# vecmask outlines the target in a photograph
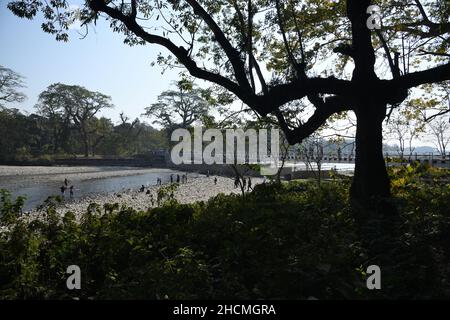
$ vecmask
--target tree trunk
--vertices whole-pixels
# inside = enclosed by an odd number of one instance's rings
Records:
[[[352,208],[360,237],[370,257],[377,257],[377,263],[386,264],[395,250],[395,235],[398,228],[398,213],[395,206],[390,200],[390,181],[383,156],[382,147],[383,140],[382,127],[386,112],[386,106],[381,106],[369,101],[363,106],[355,111],[357,118],[356,149],[355,172],[350,192]]]
[[[58,150],[60,143],[60,139],[59,130],[57,128],[57,124],[53,124],[53,152],[55,155],[58,151]]]
[[[88,158],[89,156],[89,143],[87,134],[84,129],[83,131],[82,129],[82,133],[84,148],[84,154],[85,158]]]
[[[352,200],[362,203],[367,203],[368,201],[390,197],[390,182],[386,168],[382,150],[383,137],[382,132],[382,125],[386,112],[386,106],[382,106],[369,102],[364,106],[355,111],[357,118],[356,147],[355,172],[351,192]]]
[[[84,145],[84,157],[87,158],[89,157],[89,149],[88,144],[85,140]]]

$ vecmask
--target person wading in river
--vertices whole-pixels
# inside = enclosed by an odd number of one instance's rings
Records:
[[[64,197],[66,188],[67,187],[63,185],[63,186],[60,187],[61,192],[61,196]]]

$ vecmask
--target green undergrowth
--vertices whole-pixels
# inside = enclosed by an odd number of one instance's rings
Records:
[[[0,265],[0,298],[5,299],[252,299],[348,299],[409,298],[413,299],[450,298],[450,253],[450,190],[447,171],[413,165],[408,167],[390,169],[392,180],[393,200],[399,212],[400,222],[396,235],[396,257],[389,266],[382,265],[382,289],[374,291],[366,289],[367,265],[376,264],[378,257],[370,257],[359,236],[348,198],[349,180],[336,178],[323,182],[319,187],[315,181],[295,181],[287,183],[259,185],[244,197],[237,195],[219,195],[206,202],[178,204],[170,195],[162,198],[160,206],[145,212],[112,203],[103,207],[93,204],[78,220],[72,212],[57,215],[54,204],[48,203],[44,219],[27,221],[20,215],[23,198],[12,201],[7,191],[3,190],[1,202]],[[71,265],[78,265],[81,270],[81,290],[68,290],[66,286],[66,268]]]

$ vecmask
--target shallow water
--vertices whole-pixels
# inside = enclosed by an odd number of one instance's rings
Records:
[[[74,182],[69,182],[69,187],[72,183],[74,187],[74,199],[94,194],[119,193],[130,189],[137,190],[143,185],[147,187],[156,185],[158,177],[162,179],[163,184],[170,182],[170,175],[174,173],[174,181],[177,174],[182,175],[183,173],[175,171],[169,171],[165,170],[160,172],[155,172],[125,176],[114,177],[110,177],[98,179],[83,180]],[[31,210],[42,204],[49,196],[61,195],[60,187],[63,185],[63,182],[48,181],[39,185],[33,185],[29,187],[20,187],[20,189],[8,189],[11,191],[13,198],[25,194],[27,198],[23,209],[27,211]],[[70,198],[69,190],[66,190],[64,196],[67,200]],[[195,175],[190,173],[189,178]]]
[[[324,162],[326,163],[321,163],[321,170],[331,170],[333,169],[339,171],[353,171],[355,167],[355,163],[330,163]],[[293,163],[289,163],[284,166],[288,167],[294,167],[295,171],[299,171],[306,170],[307,168],[306,164],[301,162],[299,163],[295,163],[295,166]],[[317,168],[317,164],[313,162],[312,161],[311,166],[315,171]]]

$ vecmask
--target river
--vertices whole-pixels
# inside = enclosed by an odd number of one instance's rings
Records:
[[[56,168],[54,174],[46,170],[42,171],[40,167],[36,167],[36,172],[29,168],[26,171],[19,174],[12,174],[8,171],[2,175],[0,173],[0,189],[8,189],[12,194],[13,198],[19,196],[26,195],[26,201],[24,207],[26,211],[34,209],[45,201],[50,196],[61,195],[60,189],[63,184],[66,177],[69,181],[69,186],[74,185],[74,199],[83,197],[94,194],[118,193],[132,189],[137,190],[143,185],[147,187],[157,184],[157,179],[161,178],[163,184],[170,182],[171,175],[176,179],[177,173],[181,178],[182,172],[165,169],[141,169],[117,167],[115,168],[98,168],[98,170],[85,170],[81,168],[75,172],[62,172]],[[69,190],[66,190],[64,197],[69,198]],[[197,175],[189,173],[190,178]]]

